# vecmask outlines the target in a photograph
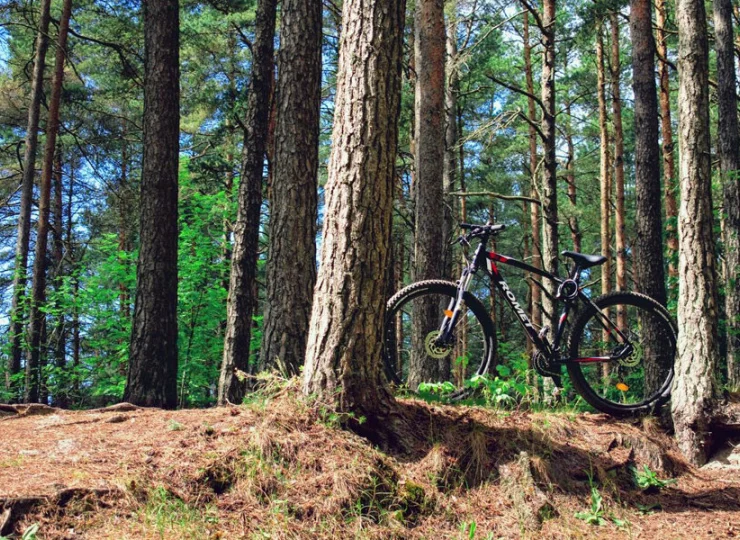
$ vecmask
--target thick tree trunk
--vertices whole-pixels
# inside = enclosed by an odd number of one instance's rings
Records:
[[[179,11],[178,0],[147,0],[143,5],[145,44],[145,62],[143,155],[141,188],[140,249],[137,273],[137,283],[127,382],[123,400],[140,405],[170,408],[177,406],[178,331],[177,326],[178,185],[179,143]]]
[[[263,176],[270,107],[270,93],[273,82],[275,17],[277,0],[260,0],[257,8],[252,71],[252,75],[249,87],[244,139],[243,164],[238,193],[238,208],[237,219],[234,229],[234,247],[232,253],[227,310],[227,318],[223,356],[219,384],[218,401],[221,405],[228,401],[238,404],[242,401],[246,387],[245,382],[238,379],[237,370],[247,373],[248,369],[252,322],[252,318],[256,305],[256,277]]]
[[[56,142],[59,129],[59,113],[66,56],[66,46],[71,8],[71,0],[64,0],[63,10],[59,25],[55,64],[46,130],[46,138],[40,185],[39,212],[34,260],[32,297],[30,307],[29,348],[26,365],[26,385],[25,402],[30,403],[39,401],[41,380],[40,363],[42,330],[45,326],[45,315],[43,308],[46,302],[46,265],[50,212],[51,184],[55,153],[57,149]]]
[[[319,124],[321,88],[322,5],[320,0],[284,0],[282,8],[280,50],[278,55],[277,118],[270,220],[269,253],[267,264],[267,285],[261,360],[266,365],[280,364],[291,375],[297,375],[303,362],[316,274],[316,248]]]
[[[712,214],[708,74],[708,46],[705,8],[702,0],[678,0],[676,14],[679,33],[679,132],[680,180],[679,243],[678,356],[676,360],[676,376],[673,387],[672,412],[675,429],[680,448],[692,463],[700,465],[706,462],[710,448],[710,420],[717,388],[714,373],[718,355],[716,277]]]
[[[541,17],[542,21],[541,40],[543,47],[543,55],[541,101],[544,105],[542,124],[544,154],[543,187],[542,191],[543,199],[544,234],[543,251],[543,264],[545,269],[552,274],[558,274],[558,221],[557,188],[556,133],[555,88],[555,60],[556,50],[555,37],[556,9],[555,0],[543,0]],[[551,330],[555,328],[557,323],[557,315],[554,302],[548,294],[543,296],[543,308],[548,318],[547,323]]]
[[[676,194],[677,189],[675,171],[673,131],[671,120],[670,86],[669,67],[667,60],[666,29],[666,9],[665,0],[656,0],[657,52],[660,60],[658,65],[660,93],[660,106],[662,141],[663,170],[665,203],[666,229],[666,256],[668,260],[668,273],[670,277],[677,278],[678,272],[676,264],[678,249],[677,223],[678,209]]]
[[[443,231],[443,172],[445,157],[444,99],[445,95],[445,53],[444,0],[417,0],[415,15],[415,50],[416,80],[415,103],[416,150],[415,159],[416,179],[415,238],[414,253],[415,257],[414,280],[437,279],[444,275],[444,259],[441,255],[445,249]],[[437,365],[429,362],[424,350],[425,331],[436,326],[439,307],[435,301],[423,302],[419,301],[412,327],[412,354],[410,359],[408,383],[411,390],[416,389],[419,383],[449,379],[450,371],[449,358],[441,359]]]
[[[627,289],[627,278],[626,257],[627,253],[626,242],[624,170],[624,143],[620,81],[621,77],[620,36],[618,14],[615,12],[610,15],[611,35],[611,75],[614,139],[614,174],[613,179],[616,202],[615,213],[616,288],[619,292]],[[626,314],[624,309],[621,305],[617,311],[617,326],[623,329],[627,328]]]
[[[405,7],[403,0],[346,0],[343,7],[343,20],[337,82],[333,142],[326,193],[326,208],[320,264],[312,313],[304,374],[304,392],[335,404],[341,409],[367,416],[367,431],[379,430],[385,425],[375,421],[392,407],[392,395],[384,388],[380,365],[383,345],[383,323],[385,312],[386,269],[389,258],[393,192],[400,98],[402,42]]]
[[[17,239],[16,244],[14,276],[9,335],[11,343],[11,349],[6,376],[6,389],[10,390],[14,401],[22,393],[20,388],[15,388],[11,378],[20,372],[23,352],[23,341],[25,314],[25,301],[27,281],[27,270],[31,223],[31,214],[38,142],[39,116],[43,94],[43,82],[48,41],[48,35],[50,16],[50,0],[42,0],[35,54],[31,93],[31,100],[29,105],[24,157]]]
[[[660,157],[658,137],[658,119],[655,74],[655,44],[652,36],[651,0],[632,0],[630,25],[633,48],[634,127],[635,141],[635,180],[636,202],[635,231],[636,232],[634,266],[637,289],[665,305],[666,299],[663,259],[663,240],[660,177]]]
[[[718,144],[724,199],[724,244],[727,279],[725,290],[725,312],[727,335],[727,354],[728,382],[733,386],[740,386],[740,175],[740,132],[738,126],[736,83],[733,47],[732,0],[714,0],[714,25],[716,41],[718,90],[717,95],[719,110]]]

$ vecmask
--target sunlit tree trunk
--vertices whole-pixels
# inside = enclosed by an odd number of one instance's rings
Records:
[[[445,97],[445,57],[446,51],[443,0],[417,0],[415,8],[415,58],[416,74],[415,107],[416,151],[415,155],[416,185],[414,267],[414,280],[437,279],[444,275],[444,259],[441,255],[445,249],[443,231],[443,172],[445,157],[444,101]],[[416,389],[419,383],[449,379],[450,370],[449,358],[441,359],[436,365],[429,361],[423,345],[427,332],[438,325],[439,307],[435,300],[418,302],[412,326],[412,353],[410,361],[408,382],[410,389]]]
[[[23,339],[25,315],[25,299],[26,295],[28,258],[30,238],[32,202],[36,163],[40,109],[43,96],[43,83],[48,43],[48,35],[50,16],[50,0],[42,0],[41,5],[32,79],[31,97],[29,107],[23,163],[23,171],[15,256],[15,263],[13,283],[13,292],[9,332],[11,348],[6,375],[6,388],[12,390],[13,400],[17,399],[22,392],[20,388],[13,388],[11,377],[21,372],[21,361],[23,353]]]
[[[679,246],[678,355],[676,361],[676,376],[673,387],[672,414],[679,447],[692,463],[700,465],[706,462],[710,448],[711,432],[709,425],[717,386],[714,375],[718,354],[718,316],[711,188],[711,170],[708,75],[708,41],[704,2],[700,0],[678,0],[676,14],[679,33],[679,94],[678,98],[680,175]]]
[[[677,188],[675,170],[673,131],[671,120],[670,84],[669,67],[667,59],[666,6],[665,0],[656,0],[656,18],[657,34],[656,47],[659,59],[658,67],[660,96],[660,107],[662,144],[664,191],[666,226],[666,256],[668,260],[668,275],[675,278],[679,275],[676,264],[678,249],[677,223],[678,209],[676,194]]]
[[[530,121],[529,130],[529,153],[530,195],[534,198],[539,199],[538,180],[538,157],[537,152],[538,144],[537,139],[538,135],[533,125],[539,121],[535,101],[533,97],[535,92],[530,40],[529,31],[529,13],[525,13],[523,30],[526,89],[528,94],[527,105],[527,113]],[[530,224],[532,239],[531,247],[532,257],[531,264],[537,268],[542,268],[542,253],[541,232],[540,205],[532,203],[530,207]],[[542,313],[541,309],[542,297],[542,291],[532,280],[531,274],[528,281],[530,292],[530,311],[533,323],[538,329],[542,324]]]
[[[621,292],[627,289],[625,213],[624,164],[624,142],[620,80],[621,76],[620,42],[620,32],[617,12],[610,15],[611,29],[611,78],[614,136],[614,190],[616,202],[615,213],[616,289]],[[622,305],[617,309],[617,323],[619,328],[626,329],[627,325],[625,312]]]
[[[338,67],[333,144],[329,165],[321,256],[310,327],[304,376],[304,392],[336,405],[343,410],[366,416],[367,422],[357,428],[375,435],[388,427],[384,420],[394,400],[383,384],[381,373],[386,269],[389,258],[393,193],[400,99],[402,43],[405,6],[404,0],[346,0],[343,7],[342,32]]]
[[[46,301],[46,270],[51,194],[51,187],[55,153],[57,149],[56,141],[59,130],[59,113],[66,56],[66,43],[72,4],[70,0],[64,0],[62,15],[60,19],[54,71],[46,130],[46,137],[40,184],[39,213],[33,271],[33,284],[29,318],[29,348],[26,365],[26,386],[25,401],[29,403],[39,401],[41,380],[40,363],[42,330],[44,329],[46,320],[44,309]]]
[[[64,279],[67,275],[67,266],[64,260],[64,221],[62,151],[62,144],[57,144],[53,181],[53,192],[54,196],[53,213],[54,218],[53,235],[53,253],[52,257],[54,272],[54,282],[56,291],[60,298],[63,293]],[[55,405],[62,408],[69,406],[67,397],[68,389],[66,374],[66,347],[68,330],[66,326],[66,312],[57,309],[55,330],[53,334],[55,339],[54,348],[54,364],[57,369],[56,391],[54,397]]]
[[[541,38],[543,49],[541,100],[544,106],[542,121],[542,129],[544,142],[543,185],[542,191],[544,220],[543,267],[552,274],[558,274],[558,221],[557,188],[556,131],[555,86],[555,71],[556,48],[555,39],[556,9],[555,0],[543,0],[541,17],[542,21]],[[554,302],[547,294],[543,296],[543,308],[548,318],[548,325],[552,331],[557,326],[557,315]]]

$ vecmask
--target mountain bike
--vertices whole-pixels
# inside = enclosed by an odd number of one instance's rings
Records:
[[[573,263],[565,279],[524,262],[486,249],[489,241],[505,229],[504,223],[479,225],[462,223],[460,227],[464,232],[457,241],[466,253],[473,240],[479,241],[472,258],[466,258],[459,280],[455,283],[441,280],[420,281],[404,288],[388,300],[384,331],[384,365],[387,378],[397,385],[418,384],[419,373],[431,374],[438,380],[428,382],[448,381],[456,390],[450,394],[453,398],[468,395],[473,382],[488,373],[495,361],[496,331],[487,307],[469,291],[473,277],[482,269],[488,277],[506,305],[510,307],[532,344],[531,367],[544,377],[552,377],[558,387],[564,366],[576,392],[597,410],[616,416],[626,416],[654,412],[670,398],[677,334],[677,329],[665,307],[647,295],[631,292],[613,292],[591,300],[582,282],[583,272],[606,263],[606,257],[567,251],[561,253]],[[562,308],[551,342],[549,325],[536,328],[499,271],[498,264],[508,265],[541,277],[554,283],[553,305]],[[546,294],[550,294],[542,284],[533,280]]]

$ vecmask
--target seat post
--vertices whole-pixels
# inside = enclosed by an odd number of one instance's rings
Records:
[[[577,282],[576,283],[580,284],[580,278],[582,270],[580,266],[576,264],[575,265],[574,269],[570,278]]]

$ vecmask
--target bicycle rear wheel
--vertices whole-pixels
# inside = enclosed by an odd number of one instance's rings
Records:
[[[430,280],[415,283],[401,290],[388,301],[384,335],[384,364],[386,376],[390,382],[416,391],[419,383],[449,383],[457,389],[464,387],[465,381],[476,375],[483,375],[488,369],[495,350],[495,332],[493,324],[483,304],[470,293],[465,293],[460,315],[451,342],[443,345],[436,342],[445,313],[454,302],[458,290],[454,283],[438,280]]]
[[[591,307],[582,313],[575,322],[570,335],[567,368],[575,389],[587,402],[600,411],[616,416],[625,416],[653,412],[669,399],[673,375],[673,366],[676,350],[677,331],[666,309],[650,297],[638,293],[616,292],[597,298],[593,303],[598,307],[598,311]],[[590,363],[589,358],[617,355],[626,343],[614,332],[606,333],[601,314],[605,315],[618,326],[634,349],[625,359]]]

